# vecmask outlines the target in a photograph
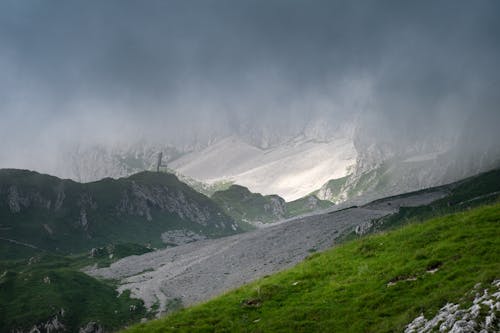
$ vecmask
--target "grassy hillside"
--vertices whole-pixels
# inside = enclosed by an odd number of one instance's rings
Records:
[[[312,212],[319,210],[326,209],[332,207],[332,202],[318,199],[315,195],[309,195],[302,198],[286,203],[287,211],[287,217],[293,217]]]
[[[264,195],[250,192],[248,188],[238,185],[232,185],[226,190],[218,191],[213,194],[211,198],[221,206],[227,214],[231,216],[236,220],[242,222],[254,222],[269,223],[322,209],[325,209],[332,206],[331,202],[318,199],[315,195],[310,195],[291,202],[285,202],[285,200],[277,195]]]
[[[232,185],[227,190],[215,192],[211,198],[223,208],[227,214],[239,221],[247,222],[254,221],[259,221],[264,223],[271,222],[284,218],[286,215],[286,208],[284,199],[276,195],[270,195],[264,196],[258,193],[252,193],[245,187],[238,185]]]
[[[403,331],[406,325],[422,313],[427,317],[431,317],[447,302],[467,304],[474,298],[470,292],[477,283],[488,284],[500,277],[500,263],[497,258],[500,251],[500,203],[468,211],[440,217],[421,223],[414,223],[387,233],[374,235],[346,243],[321,254],[314,254],[301,264],[287,271],[262,279],[203,304],[183,310],[160,320],[134,326],[126,332],[214,332],[386,332]]]
[[[341,196],[343,187],[349,179],[350,175],[335,179],[331,179],[326,183],[318,190],[312,193],[312,194],[324,199],[333,202],[337,202],[347,199]]]
[[[164,173],[144,172],[116,180],[109,178],[95,182],[83,184],[25,170],[3,169],[0,173],[0,253],[3,258],[21,258],[34,252],[44,250],[60,254],[76,253],[119,242],[128,242],[157,247],[163,246],[161,235],[165,231],[178,229],[187,230],[210,237],[217,237],[242,231],[229,216],[209,198],[195,191],[172,175]]]
[[[28,331],[36,325],[42,326],[55,320],[65,326],[67,332],[76,332],[90,322],[95,322],[107,331],[114,330],[130,322],[136,322],[148,315],[142,301],[130,298],[128,292],[118,295],[112,283],[97,280],[77,270],[80,265],[89,260],[85,258],[69,258],[46,255],[41,255],[27,260],[12,262],[0,262],[0,332],[9,332],[16,329]]]
[[[450,192],[447,196],[428,205],[413,207],[401,207],[398,213],[383,218],[375,222],[372,228],[372,231],[382,230],[391,228],[414,221],[420,221],[433,217],[466,210],[486,204],[497,202],[500,198],[500,170],[497,169],[477,175],[449,185],[440,186],[443,190]]]

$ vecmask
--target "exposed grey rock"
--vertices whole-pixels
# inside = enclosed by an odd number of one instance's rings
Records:
[[[16,213],[20,212],[20,198],[16,186],[11,186],[8,190],[8,204],[11,212]]]
[[[132,188],[127,190],[123,193],[120,201],[116,207],[118,213],[125,213],[145,217],[149,222],[153,219],[151,213],[151,207],[155,207],[161,210],[177,214],[180,218],[198,223],[206,227],[211,217],[211,214],[207,207],[202,207],[196,202],[192,200],[188,200],[183,192],[177,189],[171,189],[167,186],[157,185],[152,185],[144,186],[132,181]]]
[[[9,208],[12,213],[19,213],[22,209],[34,206],[45,209],[50,210],[51,206],[51,200],[42,196],[39,192],[35,190],[23,192],[15,185],[11,185],[7,190],[7,204]]]
[[[99,324],[95,322],[91,321],[84,326],[79,329],[79,333],[102,333],[104,332],[103,327]]]
[[[414,319],[405,329],[405,333],[423,333],[439,331],[439,332],[462,333],[475,333],[500,332],[500,322],[498,318],[500,314],[500,280],[495,280],[488,289],[484,289],[482,293],[477,292],[472,304],[469,308],[461,309],[461,304],[456,304],[448,303],[440,309],[438,313],[432,318],[428,320],[422,315]],[[480,289],[476,285],[476,289]]]
[[[414,207],[427,204],[433,201],[440,199],[444,197],[448,194],[445,190],[436,190],[430,193],[422,194],[406,195],[390,198],[390,200],[385,199],[374,201],[364,206],[373,209],[378,209],[382,210],[393,209],[397,210],[401,207]],[[375,228],[380,227],[380,221],[373,219],[357,225],[354,231],[358,235],[362,235],[366,234],[371,231]]]
[[[284,217],[286,213],[286,203],[284,199],[278,196],[272,195],[270,197],[270,202],[269,204],[265,204],[264,207],[265,212],[271,212],[274,217],[280,218]]]
[[[315,210],[318,206],[319,200],[316,196],[312,195],[307,198],[307,208],[310,210]]]
[[[85,230],[89,229],[88,228],[88,224],[87,215],[85,208],[81,208],[80,213],[79,225]]]
[[[58,319],[57,314],[55,317],[45,323],[43,327],[45,328],[45,332],[47,333],[58,332],[63,332],[65,331],[65,327]]]
[[[251,232],[218,239],[203,240],[142,255],[124,258],[105,268],[90,267],[85,270],[90,275],[103,278],[120,280],[119,291],[130,290],[132,296],[144,300],[146,307],[151,308],[155,304],[159,305],[160,311],[167,312],[172,304],[181,304],[185,306],[204,301],[263,276],[274,273],[294,265],[310,255],[310,250],[322,251],[331,247],[339,236],[353,230],[358,225],[394,212],[402,205],[416,202],[423,203],[435,200],[437,196],[428,193],[402,198],[392,198],[387,202],[376,202],[366,206],[310,216],[270,225]]]
[[[63,187],[59,188],[57,192],[57,196],[56,201],[54,205],[54,209],[55,211],[59,211],[63,204],[66,197]]]
[[[95,210],[97,209],[97,204],[93,199],[91,195],[87,193],[83,193],[78,200],[77,204],[80,208],[80,214],[78,222],[78,225],[82,227],[83,230],[87,231],[89,227],[89,222],[87,217],[88,211]]]
[[[173,230],[162,233],[161,237],[163,242],[167,244],[172,244],[181,245],[189,243],[206,239],[207,237],[203,235],[197,234],[191,231],[187,230]]]
[[[58,319],[58,314],[49,319],[45,322],[39,323],[35,325],[30,329],[26,331],[22,329],[15,329],[11,330],[11,333],[25,333],[23,332],[30,333],[60,333],[67,332],[65,325]],[[62,317],[65,310],[61,309],[59,313]]]

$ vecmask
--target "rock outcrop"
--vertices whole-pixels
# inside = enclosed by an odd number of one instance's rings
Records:
[[[38,248],[66,252],[87,251],[94,247],[107,246],[106,239],[143,244],[151,243],[161,244],[161,234],[170,230],[181,230],[190,231],[205,237],[213,237],[237,233],[241,230],[237,223],[222,210],[217,204],[180,181],[173,174],[146,172],[115,180],[107,178],[97,182],[83,184],[23,170],[3,169],[0,173],[0,220],[8,222],[4,227],[3,237],[20,243],[29,243]],[[274,212],[279,212],[281,203],[277,203],[268,209]],[[33,230],[41,232],[44,237],[37,237]]]

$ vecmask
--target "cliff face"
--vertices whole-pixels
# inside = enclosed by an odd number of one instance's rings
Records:
[[[483,172],[500,167],[500,150],[496,144],[473,148],[466,148],[464,140],[459,138],[455,141],[441,141],[417,142],[403,149],[398,148],[397,144],[378,145],[370,144],[368,140],[362,140],[358,137],[355,143],[358,154],[355,166],[347,177],[339,178],[325,183],[317,193],[319,198],[339,203],[346,201],[354,203],[361,203],[387,196],[450,183]]]
[[[102,246],[114,240],[161,245],[161,233],[171,230],[187,230],[210,237],[230,234],[240,231],[239,226],[208,198],[200,194],[181,182],[174,175],[145,172],[116,180],[107,178],[97,182],[84,184],[27,171],[5,169],[0,171],[0,234],[2,238],[29,244],[42,249],[68,251],[86,250],[96,246]]]

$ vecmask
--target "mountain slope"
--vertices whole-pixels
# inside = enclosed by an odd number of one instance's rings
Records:
[[[3,169],[0,173],[0,225],[1,251],[6,251],[12,246],[53,251],[63,253],[86,251],[94,247],[116,242],[130,242],[162,246],[162,233],[174,230],[187,230],[206,237],[213,237],[232,234],[241,230],[235,222],[207,197],[195,191],[171,174],[144,172],[116,180],[108,178],[96,182],[83,184],[23,170]]]
[[[316,254],[294,268],[260,280],[208,302],[173,314],[161,320],[135,326],[126,332],[213,331],[254,331],[293,332],[330,331],[355,332],[369,331],[374,332],[403,331],[422,313],[427,318],[432,318],[440,308],[451,302],[467,307],[474,298],[474,294],[488,288],[490,294],[500,291],[493,281],[500,278],[500,264],[496,258],[500,248],[499,230],[500,224],[500,204],[438,218],[423,223],[411,225],[390,233],[368,237],[342,245],[321,254]],[[500,328],[498,320],[488,322],[485,317],[490,311],[498,317],[499,311],[481,303],[476,317],[468,318],[479,329],[481,325],[489,325],[486,331],[495,331]],[[458,319],[453,316],[450,328]]]
[[[372,205],[356,207],[293,219],[285,223],[269,224],[252,231],[228,237],[191,243],[138,256],[124,258],[105,268],[89,268],[85,271],[92,276],[108,279],[119,280],[119,291],[130,290],[133,296],[143,299],[148,310],[159,301],[158,310],[162,312],[171,311],[172,307],[188,306],[201,301],[205,301],[226,291],[252,281],[260,277],[282,270],[300,262],[312,252],[326,250],[360,225],[396,212],[403,206],[425,205],[447,195],[447,190],[435,189],[420,193],[410,193],[404,196],[392,197]]]
[[[229,189],[222,191],[215,192],[211,198],[221,206],[225,210],[227,214],[240,221],[247,222],[273,222],[284,218],[287,213],[285,200],[277,195],[271,195],[263,196],[258,193],[252,193],[245,187],[237,185],[232,185]]]
[[[113,283],[100,281],[78,271],[77,267],[72,267],[79,262],[74,258],[66,258],[47,255],[43,256],[37,255],[28,260],[24,260],[16,262],[0,262],[0,332],[82,332],[86,327],[95,329],[86,332],[113,331],[121,327],[128,322],[136,322],[148,315],[142,301],[129,298],[129,292],[118,294]]]
[[[171,167],[180,173],[204,182],[210,183],[223,180],[228,180],[248,188],[253,192],[265,194],[277,194],[288,201],[300,198],[314,191],[331,178],[345,176],[355,162],[356,154],[352,141],[345,139],[332,139],[328,141],[317,141],[300,137],[277,146],[264,149],[250,145],[238,137],[233,136],[218,141],[202,150],[189,153],[169,163]]]
[[[245,187],[237,185],[232,185],[226,190],[218,191],[213,194],[211,198],[221,206],[225,211],[229,215],[238,221],[254,223],[265,223],[274,222],[285,219],[327,208],[332,206],[331,202],[320,200],[312,195],[289,202],[285,202],[285,200],[277,195],[268,195],[264,196],[258,193],[252,193]]]

